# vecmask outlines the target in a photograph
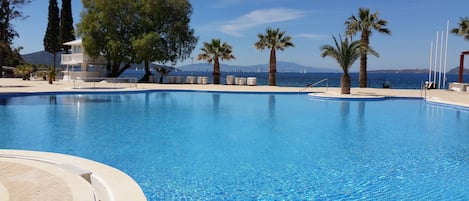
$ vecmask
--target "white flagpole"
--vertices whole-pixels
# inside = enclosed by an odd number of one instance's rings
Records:
[[[435,51],[434,67],[434,82],[436,85],[435,81],[436,83],[437,68],[436,70],[437,65],[438,53],[439,35],[439,33],[437,30],[436,35]]]
[[[432,68],[433,56],[433,41],[431,41],[430,56],[429,69],[428,76],[429,76],[428,80],[429,84],[432,80],[432,75],[431,77],[432,72]]]
[[[447,24],[446,37],[446,45],[445,50],[444,67],[444,73],[443,88],[446,88],[446,83],[447,79],[446,75],[447,71],[447,62],[448,46],[448,42],[449,26],[449,22],[450,24],[449,20],[447,20]]]
[[[441,80],[442,68],[443,52],[443,44],[444,40],[443,42],[444,33],[445,32],[441,31],[441,35],[440,48],[440,53],[439,64],[439,68],[438,85],[438,89],[442,88],[441,87]]]

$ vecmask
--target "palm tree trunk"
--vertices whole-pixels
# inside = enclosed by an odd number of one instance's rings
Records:
[[[350,94],[351,82],[351,81],[350,77],[348,73],[344,73],[341,78],[341,94]]]
[[[272,86],[276,86],[276,53],[275,48],[272,48],[271,50],[270,57],[270,61],[269,78],[269,85]]]
[[[220,66],[219,61],[217,56],[214,60],[214,71],[213,69],[214,84],[220,84]]]
[[[359,87],[362,88],[366,88],[367,86],[367,51],[362,51],[361,53],[360,62],[359,81]],[[361,36],[361,40],[366,47],[368,47],[369,43],[369,32],[365,30],[363,30]]]
[[[359,79],[359,87],[362,88],[366,88],[367,86],[367,54],[365,53],[366,54],[362,54],[360,58],[360,62]]]

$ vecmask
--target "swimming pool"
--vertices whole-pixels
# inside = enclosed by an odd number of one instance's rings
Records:
[[[0,100],[0,119],[1,125],[0,148],[48,151],[76,155],[114,166],[132,176],[141,186],[149,200],[357,200],[361,199],[382,200],[469,200],[469,122],[468,110],[451,108],[428,104],[421,100],[349,101],[320,100],[312,99],[306,95],[184,92],[153,92],[149,93],[108,94],[71,94],[13,97]]]

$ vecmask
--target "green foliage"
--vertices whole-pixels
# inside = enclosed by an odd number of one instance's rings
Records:
[[[83,45],[87,53],[91,56],[97,57],[102,54],[106,57],[109,62],[109,67],[111,76],[118,76],[133,63],[141,63],[158,62],[162,63],[169,62],[175,63],[179,60],[187,59],[197,43],[197,37],[194,36],[194,30],[189,27],[190,17],[192,10],[191,4],[186,0],[152,0],[132,1],[112,0],[83,0],[84,11],[81,13],[82,19],[77,26],[77,32],[83,39]]]
[[[63,45],[63,43],[75,40],[76,39],[74,33],[73,19],[71,5],[71,0],[62,0],[62,7],[60,15],[60,25],[59,42],[60,46],[61,44],[61,49],[68,53],[70,46],[66,45]]]
[[[270,59],[269,64],[270,62],[269,77],[269,86],[276,86],[276,50],[283,50],[288,47],[294,47],[294,44],[290,41],[293,41],[291,37],[285,34],[285,31],[280,31],[279,28],[275,29],[267,28],[265,34],[258,34],[259,39],[255,44],[256,49],[265,50],[263,49],[270,48]]]
[[[17,76],[21,76],[23,80],[29,80],[30,75],[33,71],[33,66],[29,65],[18,65],[14,71],[14,74]]]
[[[344,74],[348,74],[350,69],[353,64],[360,56],[361,45],[360,41],[354,41],[350,42],[346,37],[344,41],[340,35],[339,37],[340,41],[337,41],[336,37],[332,36],[334,41],[334,45],[324,45],[320,47],[321,51],[321,57],[326,57],[328,56],[335,59],[343,71]]]
[[[290,41],[293,41],[291,37],[287,35],[285,31],[280,31],[280,29],[279,28],[275,29],[271,28],[267,28],[265,34],[258,34],[259,41],[256,42],[255,45],[256,48],[262,50],[267,48],[272,49],[283,50],[288,47],[294,47],[294,44]]]
[[[163,84],[163,77],[168,75],[171,71],[171,70],[165,67],[157,67],[155,68],[156,72],[158,72],[160,74],[160,78],[159,83],[162,84]]]
[[[4,65],[7,66],[17,66],[24,63],[24,61],[20,53],[20,51],[24,48],[20,47],[18,48],[7,48],[7,51],[5,56]]]
[[[370,10],[367,8],[360,8],[357,16],[353,15],[347,19],[345,23],[346,29],[345,33],[351,38],[359,32],[361,32],[361,41],[364,46],[369,46],[369,39],[371,36],[372,31],[376,31],[379,33],[390,35],[391,31],[386,27],[388,22],[385,20],[379,18],[378,12],[370,13]],[[360,62],[360,71],[359,80],[360,80],[359,87],[366,87],[367,81],[367,52],[362,52]]]
[[[49,0],[49,8],[48,19],[48,23],[44,39],[44,47],[46,51],[54,54],[60,51],[59,36],[59,29],[60,25],[59,10],[57,4],[57,0]]]
[[[31,0],[1,0],[0,3],[0,77],[4,76],[3,75],[3,65],[5,65],[5,59],[8,55],[9,52],[12,52],[11,45],[14,38],[19,36],[18,34],[13,28],[11,21],[19,19],[24,19],[23,12],[22,14],[21,7],[31,2]]]
[[[360,57],[362,50],[361,48],[363,47],[360,41],[354,41],[350,42],[347,38],[343,41],[339,34],[340,41],[338,42],[335,36],[332,36],[334,41],[334,45],[325,45],[321,46],[321,55],[323,58],[328,56],[335,59],[340,66],[343,71],[343,74],[341,78],[341,94],[350,94],[351,82],[349,74],[349,70],[355,61]]]
[[[55,58],[57,53],[61,51],[61,46],[59,42],[59,28],[60,24],[59,11],[57,4],[57,0],[49,0],[49,8],[48,19],[48,23],[43,43],[44,43],[44,47],[46,51],[52,53],[53,55],[54,67],[55,69],[56,64],[56,60]]]
[[[203,52],[198,55],[198,60],[206,60],[210,63],[218,59],[225,60],[235,59],[234,55],[232,53],[232,46],[225,42],[222,43],[220,39],[212,39],[211,43],[205,42],[204,42],[203,46],[200,50]]]
[[[211,63],[214,62],[214,68],[213,72],[214,80],[214,84],[219,84],[220,82],[220,70],[219,59],[224,60],[228,60],[235,59],[231,45],[225,42],[222,43],[220,39],[212,39],[210,43],[206,42],[204,42],[203,46],[200,50],[203,52],[198,55],[198,60],[205,60],[209,62],[207,63]]]
[[[465,18],[460,18],[460,21],[457,28],[455,28],[451,29],[451,33],[455,34],[459,36],[462,36],[465,40],[469,41],[469,17],[463,17]]]

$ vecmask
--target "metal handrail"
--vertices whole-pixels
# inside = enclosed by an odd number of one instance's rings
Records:
[[[423,97],[423,98],[426,102],[427,98],[427,92],[428,88],[427,84],[422,81],[421,84],[420,96]]]
[[[326,82],[326,93],[328,89],[328,78],[325,78],[321,80],[314,83],[308,84],[307,84],[305,88],[302,89],[298,92],[301,92],[310,87],[313,87],[321,83]]]

